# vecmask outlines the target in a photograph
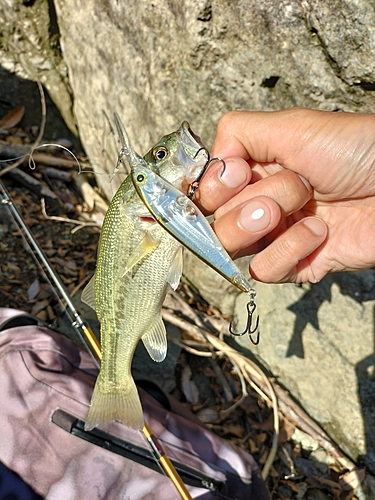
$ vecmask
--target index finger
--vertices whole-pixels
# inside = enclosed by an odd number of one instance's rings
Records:
[[[282,165],[290,155],[292,150],[290,142],[291,138],[300,134],[303,111],[308,116],[311,110],[290,109],[276,112],[260,112],[232,111],[223,115],[218,124],[217,131],[212,150],[213,156],[225,157],[229,156],[240,157],[246,160],[250,158],[258,162],[276,162]]]

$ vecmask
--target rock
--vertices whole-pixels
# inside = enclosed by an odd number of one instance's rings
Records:
[[[321,109],[371,112],[374,108],[374,34],[372,28],[375,15],[371,0],[359,0],[354,4],[348,0],[316,1],[287,0],[283,2],[243,0],[233,3],[205,0],[185,0],[175,5],[168,1],[110,2],[89,0],[78,6],[73,0],[37,1],[20,5],[17,1],[0,0],[0,10],[2,18],[0,60],[3,67],[33,79],[41,78],[72,129],[76,118],[84,147],[98,172],[107,173],[113,170],[118,143],[111,131],[113,111],[118,111],[128,129],[135,148],[142,154],[164,134],[176,128],[186,118],[209,146],[212,141],[217,121],[224,112],[236,108],[271,110],[294,106],[306,106]],[[98,181],[110,199],[121,180],[120,175],[111,185],[106,177],[98,176]],[[70,112],[74,95],[74,119]],[[59,43],[62,48],[63,60],[59,51]]]
[[[363,462],[371,471],[375,471],[375,399],[374,311],[375,307],[374,282],[375,270],[349,274],[343,273],[327,276],[321,283],[312,285],[276,285],[256,284],[258,309],[261,319],[261,338],[258,346],[252,346],[247,337],[239,337],[238,343],[250,350],[292,394],[299,403],[325,430],[353,460]],[[237,297],[235,308],[239,321],[239,330],[246,321],[246,296],[242,294]]]
[[[73,132],[77,133],[76,121],[72,109],[73,97],[71,91],[66,65],[62,56],[59,43],[59,35],[53,1],[39,0],[32,2],[19,2],[15,0],[0,0],[0,17],[1,21],[0,36],[0,60],[2,85],[4,84],[5,70],[26,79],[34,81],[39,80],[47,89],[52,99],[59,109],[66,123]],[[15,94],[18,88],[12,87]],[[5,89],[4,93],[9,94],[9,90]],[[4,97],[2,88],[2,101]]]

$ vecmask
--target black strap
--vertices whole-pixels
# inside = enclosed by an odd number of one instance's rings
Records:
[[[0,326],[0,333],[8,329],[18,327],[24,326],[28,326],[45,325],[42,321],[35,317],[30,315],[21,314],[12,317],[4,321]]]

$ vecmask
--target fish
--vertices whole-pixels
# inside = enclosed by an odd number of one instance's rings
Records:
[[[85,424],[85,431],[98,426],[102,427],[115,420],[133,429],[140,430],[144,427],[143,413],[137,389],[131,373],[131,364],[137,344],[141,339],[151,358],[157,362],[163,361],[167,351],[166,329],[161,316],[161,308],[169,286],[176,290],[182,273],[182,244],[157,224],[139,196],[129,173],[117,191],[106,213],[99,241],[95,274],[83,291],[81,299],[96,311],[100,324],[100,335],[102,350],[101,368],[97,378]],[[162,138],[143,158],[132,149],[125,130],[119,118],[115,115],[122,145],[118,164],[124,156],[131,168],[140,166],[148,172],[153,172],[161,176],[180,189],[184,188],[206,162],[205,149],[199,137],[193,133],[186,120],[177,131]]]
[[[259,316],[253,326],[252,322],[253,314],[256,308],[255,300],[256,292],[227,252],[213,230],[207,219],[190,198],[175,186],[154,172],[150,171],[139,165],[132,167],[131,173],[133,183],[138,194],[154,219],[179,242],[240,290],[249,294],[249,302],[247,306],[248,320],[245,330],[241,333],[236,333],[230,325],[230,332],[234,335],[241,336],[248,332],[251,341],[256,345],[259,341]],[[256,338],[251,336],[257,332]]]

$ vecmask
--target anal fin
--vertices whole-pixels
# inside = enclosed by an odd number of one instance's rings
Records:
[[[142,336],[142,340],[144,345],[150,356],[154,361],[159,362],[163,361],[165,359],[167,352],[167,339],[165,325],[160,314],[154,323],[147,333]]]

